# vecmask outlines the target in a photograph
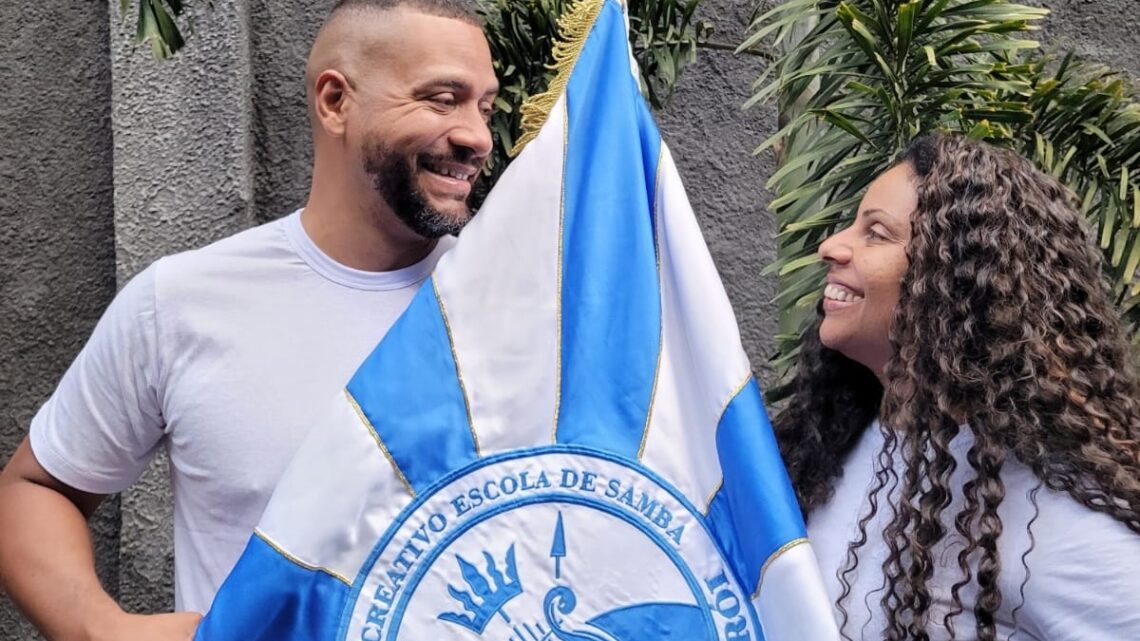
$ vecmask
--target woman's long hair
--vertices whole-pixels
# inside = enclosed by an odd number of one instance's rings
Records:
[[[1003,566],[996,547],[1004,527],[997,511],[1006,494],[1000,471],[1010,455],[1032,470],[1043,486],[1067,493],[1076,501],[1140,533],[1140,407],[1131,350],[1102,269],[1102,259],[1069,191],[1016,154],[957,136],[933,135],[918,139],[899,160],[912,168],[918,196],[907,253],[909,261],[889,335],[893,353],[884,370],[885,390],[867,369],[820,344],[818,321],[804,338],[790,400],[775,422],[781,449],[801,505],[806,515],[831,497],[845,458],[873,418],[880,415],[885,439],[869,504],[839,577],[844,589],[839,604],[846,625],[845,603],[860,549],[871,536],[882,536],[890,554],[883,564],[885,587],[881,599],[890,640],[929,639],[932,577],[954,573],[952,612],[934,624],[953,630],[954,618],[970,606],[975,614],[977,639],[995,639],[994,617],[1003,599],[997,580]],[[963,488],[950,485],[956,462],[949,446],[964,421],[975,437],[966,457],[971,470]],[[931,550],[953,529],[966,541],[955,569],[940,567]],[[883,533],[867,533],[867,524],[881,508],[893,514]],[[976,602],[963,605],[960,590],[973,582],[977,588]],[[948,510],[954,495],[963,497],[961,510]],[[886,506],[892,487],[897,488],[895,505]],[[892,461],[903,463],[896,477]]]

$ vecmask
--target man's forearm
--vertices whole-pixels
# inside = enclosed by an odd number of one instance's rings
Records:
[[[114,618],[122,614],[121,609],[102,587],[96,575],[91,537],[84,515],[74,503],[54,489],[22,479],[4,478],[0,483],[0,578],[6,591],[25,614],[50,641],[93,641],[99,637],[98,632],[113,627]]]
[[[105,497],[79,491],[61,483],[40,466],[26,438],[0,473],[0,583],[24,613],[49,641],[192,641],[200,614],[190,612],[138,615],[126,614],[102,587],[96,574],[91,537],[86,520]]]

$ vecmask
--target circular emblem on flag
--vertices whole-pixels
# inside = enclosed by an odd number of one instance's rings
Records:
[[[701,516],[676,490],[641,465],[596,451],[562,446],[517,452],[486,458],[448,476],[404,511],[374,549],[353,589],[341,628],[344,641],[474,640],[517,641],[590,641],[733,640],[762,639],[746,592],[733,577]]]

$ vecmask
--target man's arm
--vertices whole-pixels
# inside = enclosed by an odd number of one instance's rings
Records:
[[[125,613],[102,587],[96,574],[91,536],[86,521],[105,497],[76,490],[58,481],[40,466],[26,438],[0,474],[0,582],[14,601],[49,641],[191,641],[200,617],[196,612],[155,615],[133,615]]]

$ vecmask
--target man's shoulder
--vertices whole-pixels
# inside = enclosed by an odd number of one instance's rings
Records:
[[[223,310],[248,304],[251,298],[260,297],[289,283],[296,283],[299,273],[305,269],[286,233],[287,216],[225,237],[205,246],[161,257],[149,269],[154,305],[170,323],[191,310]]]
[[[190,268],[197,263],[211,263],[218,260],[237,259],[277,254],[283,249],[290,248],[285,226],[292,214],[226,236],[203,246],[168,255],[159,260],[165,263],[184,264]]]
[[[285,227],[289,217],[287,216],[227,236],[204,246],[165,256],[156,261],[156,278],[162,288],[201,278],[222,277],[231,278],[244,272],[246,268],[252,268],[289,260],[296,255],[288,239]]]

